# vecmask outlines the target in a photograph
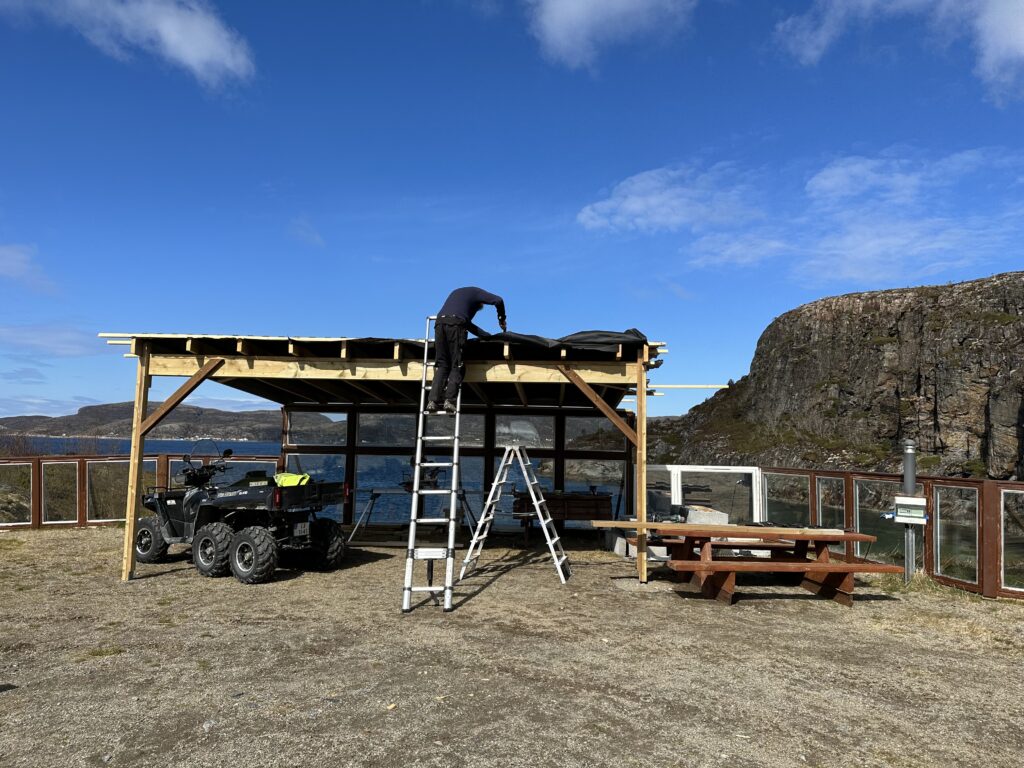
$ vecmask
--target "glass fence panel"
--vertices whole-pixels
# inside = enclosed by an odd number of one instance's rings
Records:
[[[168,463],[168,478],[169,486],[173,488],[179,488],[184,487],[184,471],[188,464],[180,459],[171,459]]]
[[[973,583],[977,583],[978,547],[978,490],[973,488],[936,485],[934,489],[935,537],[935,573]]]
[[[729,524],[747,524],[753,522],[754,499],[753,492],[753,475],[749,472],[737,470],[721,471],[714,472],[684,469],[674,470],[679,473],[680,501],[683,506],[704,506],[727,515]]]
[[[0,464],[0,524],[31,523],[31,514],[32,475],[30,463],[22,464]]]
[[[841,529],[845,528],[845,482],[843,478],[818,476],[817,481],[817,502],[818,524],[824,527]]]
[[[77,499],[78,495],[77,472],[77,464],[72,462],[48,462],[42,464],[42,483],[43,487],[42,504],[42,519],[44,523],[69,522],[77,521]]]
[[[766,521],[781,526],[803,527],[810,524],[810,475],[797,475],[765,472],[763,476],[764,488]]]
[[[1002,494],[1003,588],[1024,590],[1024,492],[1004,490]]]
[[[482,447],[484,443],[485,421],[484,416],[479,414],[461,414],[460,419],[460,446],[465,447]],[[445,415],[428,416],[425,427],[425,434],[429,436],[439,436],[452,435],[454,430],[454,419]]]
[[[513,458],[513,463],[508,475],[509,484],[505,489],[496,509],[495,527],[505,529],[522,527],[522,521],[513,517],[513,508],[516,497],[523,499],[520,503],[525,511],[528,504],[528,493],[525,479],[519,466],[518,460]],[[545,495],[550,494],[554,488],[554,459],[542,459],[532,458],[530,462],[540,484],[540,488]],[[494,464],[495,476],[501,463],[501,457],[495,457]]]
[[[89,461],[87,465],[87,513],[89,521],[124,520],[129,470],[129,461]],[[156,484],[156,460],[145,460],[143,464],[143,473],[139,483],[143,489]]]
[[[624,461],[576,460],[565,461],[565,493],[596,495],[608,498],[608,509],[611,519],[620,519],[624,512]],[[605,506],[603,501],[594,507],[603,510]]]
[[[665,465],[648,465],[646,475],[646,503],[648,520],[663,520],[672,518],[681,512],[678,506],[673,504],[672,487],[672,472]]]
[[[285,471],[300,474],[308,474],[314,481],[339,482],[345,482],[345,475],[346,457],[341,454],[305,454],[293,453],[286,456]],[[324,511],[316,513],[320,516],[340,521],[343,516],[343,504],[325,506]]]
[[[625,447],[625,437],[608,419],[603,417],[567,417],[565,421],[565,448],[569,450],[612,451],[623,451]]]
[[[357,517],[367,509],[367,505],[371,503],[370,512],[373,524],[392,524],[406,522],[410,516],[410,495],[408,490],[412,484],[413,457],[408,455],[393,455],[381,456],[357,455],[356,460],[355,487],[354,491],[355,513]]]
[[[533,448],[554,449],[554,416],[498,415],[495,420],[495,444],[498,448],[517,443],[528,449]]]
[[[891,513],[895,508],[895,495],[902,493],[902,483],[895,481],[856,479],[855,484],[855,523],[858,531],[877,537],[877,541],[870,544],[857,543],[857,555],[878,561],[902,564],[904,560],[904,526],[889,520],[880,518],[882,514]],[[914,526],[916,539],[915,550],[919,567],[923,567],[923,546],[922,542],[923,526]],[[920,496],[923,492],[923,485],[917,484],[914,492]]]
[[[391,446],[412,448],[416,441],[417,419],[415,414],[384,413],[378,414],[364,413],[358,415],[357,430],[358,444],[364,446]]]
[[[295,445],[343,446],[348,444],[348,413],[310,412],[289,412],[288,419],[288,444]]]
[[[459,502],[463,506],[464,518],[463,522],[470,525],[479,518],[485,497],[483,490],[483,477],[484,461],[483,457],[460,457],[459,484],[463,492]],[[451,489],[451,467],[424,467],[421,472],[421,488]],[[447,517],[449,508],[450,496],[441,494],[432,494],[421,497],[422,517]],[[451,455],[428,455],[424,461],[438,463],[451,461]],[[406,497],[404,521],[408,521],[410,509],[410,497]],[[412,475],[410,466],[410,489]]]

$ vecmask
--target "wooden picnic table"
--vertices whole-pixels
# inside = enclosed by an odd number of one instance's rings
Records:
[[[703,594],[730,604],[736,600],[736,575],[742,572],[802,574],[801,588],[851,607],[855,573],[902,573],[903,569],[899,566],[860,560],[832,559],[831,545],[852,542],[871,543],[877,538],[867,534],[835,529],[644,522],[595,520],[592,525],[598,528],[613,528],[651,532],[672,552],[666,566],[676,573],[698,583]],[[723,554],[722,550],[768,551],[769,557]],[[648,545],[656,543],[648,538]]]

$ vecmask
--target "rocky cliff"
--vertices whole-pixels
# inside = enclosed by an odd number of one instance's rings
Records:
[[[651,456],[661,462],[705,464],[743,464],[895,470],[899,464],[899,441],[912,437],[920,445],[922,473],[999,478],[1023,477],[1024,393],[1024,271],[957,284],[853,294],[819,300],[790,311],[773,321],[760,337],[749,374],[683,416],[653,420],[650,426]]]

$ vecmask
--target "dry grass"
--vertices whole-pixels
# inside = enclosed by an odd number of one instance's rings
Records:
[[[983,600],[929,584],[871,579],[861,582],[853,610],[762,579],[740,582],[741,602],[731,607],[701,599],[693,590],[662,577],[637,585],[630,564],[598,551],[573,551],[574,577],[562,587],[541,550],[486,549],[482,569],[457,590],[457,610],[447,615],[427,604],[406,616],[397,611],[404,563],[401,550],[371,549],[353,553],[346,567],[334,573],[280,572],[278,581],[257,587],[200,578],[181,555],[162,565],[141,567],[140,578],[126,585],[117,580],[121,532],[109,529],[4,533],[0,571],[0,766],[22,768],[41,766],[220,766],[238,763],[266,766],[805,766],[1018,766],[1024,745],[1023,603]]]

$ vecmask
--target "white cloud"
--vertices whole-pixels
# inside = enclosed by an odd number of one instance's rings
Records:
[[[6,371],[0,371],[0,378],[9,381],[27,383],[40,383],[46,380],[42,372],[38,368],[28,367],[24,367]]]
[[[39,266],[36,260],[37,249],[34,245],[20,244],[0,244],[0,279],[16,280],[33,289],[48,291],[55,287]]]
[[[607,198],[584,207],[577,215],[577,221],[588,230],[636,230],[644,232],[673,232],[683,230],[699,231],[713,225],[731,221],[753,219],[759,215],[757,208],[746,200],[747,185],[729,164],[719,164],[705,170],[695,165],[677,165],[641,172],[617,184]]]
[[[1024,161],[1020,154],[992,148],[975,149],[935,158],[905,147],[870,156],[858,154],[834,159],[813,173],[795,196],[780,192],[791,185],[774,177],[770,185],[758,180],[772,177],[768,172],[747,173],[723,164],[702,172],[693,166],[660,168],[631,177],[617,186],[609,198],[584,207],[576,219],[587,229],[615,232],[676,233],[685,262],[693,267],[750,266],[771,260],[805,283],[846,282],[870,285],[895,279],[927,276],[999,256],[1024,242],[1024,208],[1017,200],[1018,181]]]
[[[804,65],[817,64],[832,44],[854,25],[866,25],[882,19],[912,16],[923,17],[928,24],[944,38],[969,37],[977,52],[975,71],[996,97],[1019,95],[1024,77],[1024,10],[1020,0],[844,0],[814,0],[809,10],[802,14],[789,17],[778,23],[775,30],[776,41]]]
[[[36,0],[0,0],[0,10],[23,15],[39,15],[55,23],[73,28],[95,46],[114,58],[128,59],[135,50],[151,54],[187,71],[206,86],[216,87],[233,80],[244,81],[253,75],[255,67],[248,44],[236,31],[227,27],[207,0]]]
[[[37,324],[33,325],[14,325],[0,326],[0,348],[10,348],[44,354],[49,356],[66,357],[87,355],[101,353],[103,349],[101,342],[92,334],[87,333],[78,328],[53,324]]]
[[[540,41],[542,49],[547,56],[572,68],[590,67],[595,63],[601,48],[640,37],[675,32],[685,24],[697,4],[697,0],[526,0],[533,34]]]
[[[322,248],[326,246],[326,241],[307,216],[299,216],[292,219],[289,225],[289,232],[293,237],[302,242],[313,247]]]

